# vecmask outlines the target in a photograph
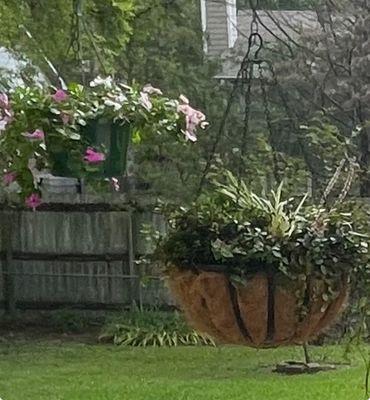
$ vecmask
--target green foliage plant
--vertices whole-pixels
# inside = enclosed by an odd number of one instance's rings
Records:
[[[168,347],[185,346],[208,345],[214,346],[215,344],[212,339],[193,330],[188,328],[182,317],[177,312],[170,312],[152,311],[140,311],[125,312],[123,316],[108,323],[104,326],[100,337],[100,341],[110,341],[117,345],[140,347]]]
[[[164,262],[169,272],[174,268],[195,270],[205,268],[220,271],[241,282],[245,282],[252,275],[258,272],[278,275],[288,285],[300,281],[303,291],[311,278],[321,280],[326,288],[323,301],[337,296],[339,283],[346,279],[361,283],[369,276],[368,257],[368,237],[362,232],[361,221],[356,220],[357,214],[351,212],[352,206],[346,203],[339,204],[331,208],[320,205],[309,204],[305,196],[284,199],[282,184],[268,196],[261,196],[249,190],[245,183],[227,171],[224,179],[216,181],[212,190],[205,194],[190,207],[172,210],[169,217],[170,231],[160,242],[155,255]]]

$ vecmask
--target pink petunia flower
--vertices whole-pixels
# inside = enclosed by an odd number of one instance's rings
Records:
[[[178,111],[185,115],[186,125],[186,129],[184,132],[186,139],[193,142],[197,141],[196,132],[197,128],[200,127],[203,129],[209,124],[205,121],[206,117],[202,112],[195,109],[190,106],[188,100],[185,96],[181,95],[180,98],[181,104],[178,105]]]
[[[186,140],[190,140],[192,142],[196,142],[198,140],[196,135],[194,134],[195,133],[188,130],[185,130],[184,133]]]
[[[67,125],[70,121],[70,115],[64,112],[63,111],[60,115],[62,121],[64,125]]]
[[[24,136],[29,139],[32,140],[43,140],[45,137],[45,135],[43,131],[39,129],[38,129],[31,133],[25,133]]]
[[[26,198],[25,203],[27,207],[33,209],[34,212],[42,203],[41,197],[37,193],[33,193],[28,197]]]
[[[91,148],[88,148],[86,151],[84,159],[87,162],[91,164],[97,164],[102,162],[105,161],[105,154],[100,152],[97,152]]]
[[[13,114],[8,96],[4,93],[0,93],[0,131],[4,131],[9,123],[12,122],[13,116]]]
[[[144,86],[142,92],[146,93],[150,95],[154,94],[158,95],[162,95],[164,93],[159,89],[154,87],[150,84],[148,84]]]
[[[181,103],[184,104],[185,104],[189,105],[189,101],[187,97],[181,94],[179,97]]]
[[[54,93],[56,94],[52,95],[52,99],[56,102],[63,102],[67,100],[68,100],[69,96],[64,90],[60,89],[59,89]]]
[[[151,110],[153,106],[148,94],[149,93],[141,92],[140,95],[139,101],[142,106],[148,111],[152,111]]]
[[[3,131],[5,131],[8,124],[7,120],[5,119],[0,119],[0,132]]]
[[[10,109],[10,104],[8,96],[4,93],[0,93],[0,108],[5,109]]]
[[[3,175],[3,184],[6,186],[8,186],[15,181],[17,176],[16,172],[8,172]]]

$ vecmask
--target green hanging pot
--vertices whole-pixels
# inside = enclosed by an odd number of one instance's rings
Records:
[[[109,120],[100,119],[91,121],[84,129],[84,134],[87,140],[93,147],[104,148],[107,153],[106,160],[104,164],[104,168],[103,173],[105,177],[122,176],[126,174],[127,166],[128,151],[131,137],[131,127],[129,123],[120,124]]]
[[[90,146],[105,150],[106,154],[106,158],[102,175],[105,177],[122,176],[126,174],[127,168],[127,158],[131,135],[131,127],[129,123],[120,124],[104,119],[90,120],[86,126],[81,129],[81,133],[82,137]],[[50,156],[52,167],[52,174],[56,176],[67,177],[79,177],[78,168],[74,168],[73,164],[76,156],[63,149],[50,147]]]

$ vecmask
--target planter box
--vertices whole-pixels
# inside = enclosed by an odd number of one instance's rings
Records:
[[[52,194],[50,195],[57,194],[76,194],[79,192],[80,184],[79,180],[75,178],[64,177],[56,176],[50,176],[42,179],[41,186],[43,194]]]

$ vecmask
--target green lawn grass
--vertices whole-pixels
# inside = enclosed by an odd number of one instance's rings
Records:
[[[341,366],[337,371],[301,376],[283,376],[272,373],[270,368],[277,362],[289,359],[301,360],[302,356],[301,348],[291,348],[268,350],[257,350],[237,347],[205,348],[124,348],[81,344],[51,343],[0,343],[0,398],[6,400],[243,400],[364,400],[364,368],[359,357],[351,354],[351,365]],[[312,348],[312,353],[315,360],[332,361],[344,363],[343,348],[339,347]]]

